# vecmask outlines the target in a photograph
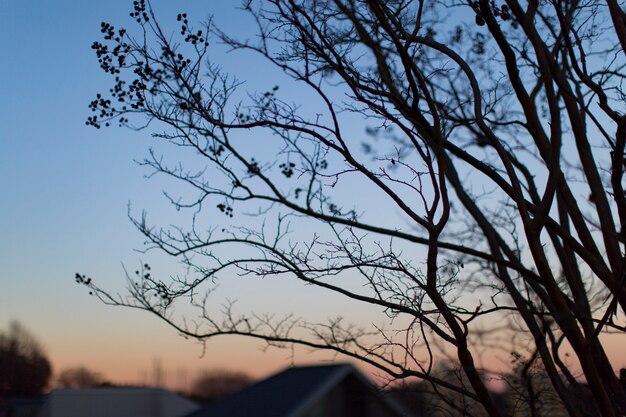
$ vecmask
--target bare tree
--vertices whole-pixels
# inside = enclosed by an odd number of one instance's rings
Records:
[[[93,43],[102,68],[116,79],[109,95],[98,95],[87,123],[97,127],[115,122],[133,127],[149,124],[159,138],[190,152],[177,163],[152,152],[142,164],[177,181],[186,191],[165,194],[176,209],[189,212],[190,226],[157,227],[148,223],[145,213],[132,221],[154,247],[179,259],[189,272],[185,277],[157,278],[146,267],[129,276],[131,298],[109,295],[80,273],[75,277],[107,303],[134,306],[154,313],[184,334],[204,340],[222,334],[248,335],[280,346],[291,343],[338,352],[367,362],[395,378],[425,378],[441,394],[456,392],[491,416],[502,415],[479,372],[478,359],[482,352],[512,351],[524,360],[540,362],[551,387],[571,416],[584,416],[580,391],[590,391],[595,415],[626,416],[626,397],[602,344],[607,332],[623,334],[626,299],[624,252],[626,211],[624,184],[626,125],[624,83],[626,16],[619,0],[472,1],[442,0],[247,0],[241,9],[257,23],[256,36],[242,41],[209,22],[198,29],[185,13],[178,15],[180,37],[159,24],[149,3],[137,0],[132,14],[139,29],[131,32],[102,23],[103,41]],[[197,294],[234,274],[256,277],[288,277],[366,305],[394,320],[391,327],[358,328],[335,318],[319,325],[289,315],[277,321],[274,316],[236,311],[231,303],[217,316]],[[216,62],[213,45],[226,45],[274,68],[287,89],[272,86],[251,92]],[[456,383],[438,377],[432,368],[437,357],[451,353],[463,376]],[[174,315],[170,306],[186,299],[201,310],[194,324]],[[222,223],[206,219],[215,209],[226,215]]]

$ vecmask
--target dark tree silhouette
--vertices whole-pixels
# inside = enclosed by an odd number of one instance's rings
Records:
[[[84,367],[75,367],[73,368],[67,368],[62,370],[56,378],[56,385],[63,388],[78,388],[93,387],[107,383],[107,382],[100,373],[88,369]]]
[[[242,372],[238,372],[222,370],[208,370],[201,373],[193,382],[189,393],[191,397],[199,401],[206,402],[217,400],[242,389],[253,383],[253,378]]]
[[[9,396],[30,396],[41,394],[48,384],[52,371],[50,363],[39,343],[19,322],[11,322],[8,331],[0,333],[0,393]]]
[[[107,303],[144,308],[186,335],[204,339],[225,334],[251,336],[279,346],[293,343],[359,358],[396,378],[423,378],[445,399],[458,394],[464,400],[451,402],[460,414],[479,411],[494,416],[502,415],[477,366],[481,354],[510,354],[518,365],[539,363],[554,394],[571,416],[583,416],[589,408],[606,417],[626,416],[626,395],[604,350],[604,334],[623,333],[626,302],[626,197],[624,191],[626,16],[619,0],[429,0],[246,0],[242,8],[256,27],[256,35],[237,39],[210,22],[199,29],[185,13],[177,15],[177,34],[159,23],[146,0],[136,0],[132,14],[138,29],[130,31],[102,23],[103,41],[92,44],[102,68],[115,79],[109,95],[97,95],[87,123],[98,128],[113,123],[155,129],[155,136],[187,152],[177,162],[178,151],[163,157],[153,150],[142,164],[180,184],[165,194],[174,208],[189,214],[190,223],[163,228],[149,224],[145,214],[133,220],[151,246],[179,259],[189,274],[170,278],[154,276],[147,265],[129,277],[130,298],[108,295],[81,273],[75,278]],[[220,313],[197,294],[234,274],[251,278],[288,277],[303,283],[303,292],[315,287],[368,306],[393,322],[389,326],[356,327],[337,317],[320,324],[296,317],[241,311],[228,302]],[[221,69],[214,44],[242,53],[251,64],[274,69],[284,89],[273,86],[271,69],[263,74],[268,88],[250,92],[235,76]],[[447,354],[458,367],[455,381],[436,377],[434,362]],[[171,306],[187,299],[200,310],[198,320],[177,316]],[[579,395],[580,376],[586,379],[593,403]],[[222,221],[209,216],[223,213]]]

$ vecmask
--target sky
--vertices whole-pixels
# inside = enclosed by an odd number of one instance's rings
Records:
[[[230,369],[261,377],[295,363],[311,363],[333,357],[303,350],[294,357],[291,350],[265,350],[263,344],[251,340],[229,337],[212,340],[204,347],[193,341],[184,339],[169,327],[146,313],[103,305],[73,280],[77,272],[93,277],[102,287],[114,292],[124,293],[126,284],[124,269],[132,271],[145,262],[158,267],[163,274],[178,272],[175,263],[155,253],[140,254],[144,241],[128,218],[129,204],[135,214],[148,207],[151,214],[167,216],[172,212],[158,211],[165,205],[161,183],[145,179],[147,172],[137,164],[155,144],[148,130],[138,132],[115,127],[97,130],[84,124],[91,114],[88,105],[97,93],[110,89],[110,79],[100,68],[90,44],[101,39],[100,24],[104,20],[119,27],[132,25],[130,0],[115,0],[104,2],[72,0],[39,0],[33,3],[16,0],[0,0],[0,89],[0,317],[0,330],[7,329],[11,321],[18,320],[38,338],[48,354],[56,372],[69,367],[85,366],[118,383],[139,384],[154,382],[155,369],[160,366],[165,372],[167,385],[174,388],[185,388],[202,369]],[[157,17],[174,23],[178,12],[186,12],[198,22],[213,14],[220,27],[242,34],[251,27],[237,8],[239,0],[206,3],[193,0],[179,2],[153,1]],[[224,54],[221,64],[233,68],[252,85],[273,85],[257,64],[251,65],[235,55]],[[286,295],[281,308],[321,314],[319,299],[290,297],[300,289],[286,284],[282,290]],[[235,283],[231,289],[240,298],[265,300],[258,308],[272,308],[275,296],[264,286]]]
[[[122,265],[132,268],[151,257],[134,252],[144,242],[127,217],[128,203],[141,207],[161,202],[160,187],[143,179],[145,172],[133,161],[144,157],[151,144],[149,133],[115,128],[96,130],[85,125],[89,103],[98,92],[109,88],[109,80],[100,69],[90,44],[100,38],[100,21],[127,24],[133,1],[119,0],[103,2],[70,0],[25,2],[16,0],[0,0],[0,53],[3,58],[0,68],[0,298],[0,329],[6,329],[10,320],[18,320],[38,338],[48,353],[56,370],[71,366],[86,366],[117,382],[138,383],[149,381],[157,362],[178,383],[190,378],[201,368],[231,368],[260,376],[288,365],[290,360],[288,352],[262,353],[256,343],[224,339],[208,344],[206,352],[196,343],[182,338],[163,324],[143,313],[104,306],[74,282],[74,273],[81,272],[96,277],[109,289],[123,291],[125,284]],[[159,14],[173,20],[179,11],[192,11],[202,2],[176,1],[176,8],[164,1],[154,3]],[[224,25],[238,25],[230,7],[239,3],[234,1],[215,9]],[[201,19],[208,15],[208,10],[196,10],[194,17]]]
[[[148,131],[138,132],[116,128],[96,130],[83,124],[89,113],[88,105],[97,92],[109,89],[109,80],[100,69],[90,44],[100,38],[100,21],[128,24],[132,0],[112,0],[105,2],[70,0],[0,0],[0,200],[0,329],[5,329],[11,320],[18,320],[41,341],[57,370],[72,366],[86,366],[117,382],[128,383],[150,382],[157,363],[165,370],[171,385],[185,386],[201,368],[223,368],[245,371],[258,378],[291,364],[293,359],[289,350],[263,351],[259,343],[235,338],[226,338],[209,342],[205,349],[193,341],[183,339],[164,324],[144,313],[106,306],[100,303],[74,282],[74,273],[79,272],[92,276],[112,291],[124,291],[124,266],[131,270],[143,262],[155,263],[167,271],[172,265],[156,255],[136,253],[144,241],[128,219],[128,208],[158,207],[163,204],[160,183],[144,179],[146,172],[133,161],[144,158],[153,142]],[[199,20],[211,10],[222,27],[244,30],[240,15],[233,9],[239,1],[206,2],[184,0],[175,2],[158,1],[154,3],[158,15],[173,20],[178,11],[186,11]],[[266,82],[256,66],[243,66],[242,71],[252,82]],[[327,357],[304,352],[297,355],[296,362],[313,362]],[[310,311],[320,311],[316,299],[311,298],[297,306]],[[271,298],[262,287],[246,287],[240,291]],[[226,64],[242,67],[237,57],[226,55]],[[616,359],[619,347],[613,347],[609,353]]]

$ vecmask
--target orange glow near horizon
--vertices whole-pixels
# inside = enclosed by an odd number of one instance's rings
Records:
[[[139,321],[141,325],[132,333],[123,328],[107,329],[112,334],[106,335],[102,328],[100,334],[75,340],[57,338],[44,342],[56,373],[65,368],[82,366],[100,373],[110,382],[128,385],[156,385],[160,373],[163,387],[184,392],[190,387],[194,379],[204,370],[222,370],[243,372],[256,379],[262,379],[289,366],[328,362],[345,362],[347,358],[324,352],[312,352],[299,348],[293,350],[272,348],[264,350],[261,342],[242,337],[226,336],[208,341],[204,348],[199,344],[179,336],[173,331],[147,318]],[[623,336],[614,335],[604,337],[604,346],[616,370],[626,366]],[[509,358],[485,355],[491,358],[483,364],[490,372],[499,373],[508,371]],[[376,382],[385,382],[379,371],[358,362],[351,361]]]
[[[0,331],[4,331],[11,320],[19,320],[40,342],[51,361],[56,375],[65,368],[87,367],[115,384],[152,385],[161,380],[166,388],[185,391],[202,370],[220,369],[244,372],[259,380],[288,366],[348,360],[328,352],[311,352],[305,349],[267,349],[262,341],[239,337],[218,337],[202,345],[184,338],[149,313],[106,306],[73,281],[76,273],[86,274],[113,295],[126,293],[125,271],[147,262],[166,279],[186,273],[176,259],[155,251],[146,251],[145,238],[128,219],[129,212],[140,217],[144,208],[150,214],[150,223],[187,225],[193,211],[177,210],[162,196],[171,184],[159,176],[150,182],[143,178],[152,171],[135,163],[149,155],[152,147],[175,167],[176,160],[187,161],[174,150],[154,141],[150,130],[96,129],[84,125],[90,101],[111,87],[91,46],[95,40],[101,40],[101,21],[110,21],[118,27],[128,24],[132,0],[97,2],[70,0],[59,2],[0,1],[0,37],[5,65],[0,66],[4,82],[1,107],[0,196]],[[223,300],[236,299],[246,312],[290,312],[314,322],[340,316],[365,326],[377,320],[390,320],[381,309],[281,276],[253,281],[236,273],[220,282],[209,310],[221,312]],[[373,193],[347,169],[343,182],[335,181],[333,195],[358,199],[350,202],[380,224],[388,223],[393,231],[395,206]],[[261,92],[279,80],[281,94],[295,84],[284,84],[285,74],[277,70],[278,78],[264,71],[265,65],[231,53],[223,57],[226,73],[231,65],[251,91]],[[248,26],[232,1],[215,2],[185,2],[186,11],[200,19],[215,11],[215,21],[247,38]],[[603,345],[615,370],[626,367],[626,332],[602,336]],[[342,130],[356,145],[365,131],[365,121],[350,112],[342,112]],[[487,350],[477,361],[494,373],[510,370],[510,356]],[[179,29],[175,19],[183,2],[153,0],[159,15]],[[246,153],[263,157],[274,149],[252,131],[241,136],[242,140],[254,139]],[[207,209],[199,227],[218,227],[228,219],[205,202]],[[389,244],[401,249],[416,267],[424,262],[413,242]],[[317,234],[317,225],[305,221],[292,227],[294,241],[300,233]],[[384,381],[373,368],[351,360],[374,381]],[[197,316],[177,304],[171,306],[179,318]],[[415,225],[397,217],[399,227],[409,231]],[[307,96],[302,95],[303,115],[309,113]],[[566,360],[575,371],[578,367],[574,354]],[[304,92],[295,88],[286,97]],[[463,296],[476,297],[469,289]],[[202,169],[194,163],[188,169]],[[314,104],[310,116],[317,114]]]

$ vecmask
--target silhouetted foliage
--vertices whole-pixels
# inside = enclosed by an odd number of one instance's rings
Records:
[[[37,340],[18,322],[12,322],[6,332],[0,333],[0,394],[12,396],[30,396],[41,394],[48,384],[52,371],[51,365],[43,350]]]
[[[607,332],[625,334],[626,285],[626,201],[624,174],[626,163],[626,16],[619,0],[500,0],[246,0],[241,7],[256,34],[236,38],[210,21],[199,27],[185,12],[176,16],[177,34],[157,20],[148,1],[136,0],[132,16],[138,25],[130,31],[102,22],[103,39],[92,44],[102,68],[114,80],[110,93],[96,95],[87,125],[151,126],[158,138],[180,149],[161,157],[154,149],[142,163],[154,178],[167,177],[180,185],[165,193],[168,202],[190,219],[164,228],[150,224],[145,213],[132,220],[152,248],[179,259],[188,275],[163,278],[146,266],[128,276],[130,297],[108,294],[80,273],[76,280],[105,302],[148,310],[185,335],[203,340],[220,335],[244,335],[266,341],[270,347],[296,344],[359,358],[396,379],[423,378],[455,412],[499,416],[503,413],[480,373],[480,355],[512,359],[519,399],[536,400],[538,387],[575,417],[590,413],[607,417],[626,416],[626,397],[602,343]],[[303,284],[302,291],[326,291],[381,315],[379,323],[353,325],[341,315],[325,322],[246,310],[227,300],[220,310],[209,298],[220,281],[235,276],[264,278],[266,284],[290,278]],[[265,85],[254,91],[218,65],[221,56],[215,44],[241,54],[256,68],[269,68],[255,81]],[[173,306],[186,300],[198,310],[198,321],[178,315]],[[455,378],[435,373],[434,362],[447,356]],[[578,395],[583,377],[590,397]]]
[[[83,388],[100,386],[107,383],[107,382],[100,373],[88,369],[84,367],[76,367],[74,368],[66,368],[60,372],[56,379],[56,386],[63,388]]]
[[[216,369],[218,370],[208,370],[201,373],[193,382],[189,393],[192,399],[205,403],[216,400],[238,391],[252,384],[254,379],[242,372],[229,371]]]

